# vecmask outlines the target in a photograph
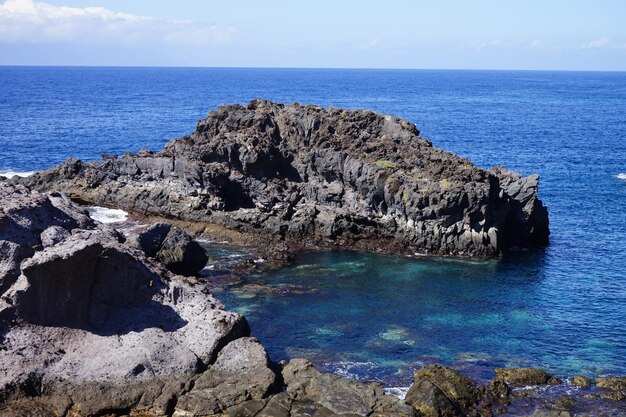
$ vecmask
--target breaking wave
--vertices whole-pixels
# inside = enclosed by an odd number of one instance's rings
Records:
[[[109,224],[114,223],[118,223],[126,221],[128,217],[128,213],[120,209],[113,209],[97,206],[88,207],[88,211],[91,218],[102,223]]]

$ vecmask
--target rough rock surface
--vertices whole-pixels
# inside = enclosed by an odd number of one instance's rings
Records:
[[[320,373],[306,359],[292,359],[283,369],[282,373],[284,381],[287,386],[287,394],[295,396],[301,404],[313,403],[321,415],[394,416],[414,416],[415,412],[412,408],[401,402],[398,398],[384,393],[382,385],[374,383],[364,384],[345,378],[336,375]]]
[[[414,381],[406,396],[406,402],[411,405],[425,417],[450,417],[466,415],[466,410],[478,403],[481,395],[476,383],[472,380],[461,375],[453,369],[439,365],[433,364],[421,369],[415,372]]]
[[[132,239],[144,252],[146,256],[154,258],[170,271],[176,274],[187,276],[193,276],[206,266],[208,259],[206,252],[199,243],[194,240],[190,235],[181,229],[165,223],[158,223],[151,226]]]
[[[598,377],[595,381],[597,387],[609,390],[618,391],[626,391],[626,377]]]
[[[230,343],[220,351],[216,361],[195,381],[193,389],[178,400],[175,415],[182,416],[201,416],[217,414],[224,412],[229,408],[250,400],[261,400],[278,388],[277,376],[270,368],[269,360],[265,351],[261,344],[255,338],[240,338]]]
[[[310,247],[333,246],[401,253],[423,253],[479,257],[494,256],[511,247],[532,248],[547,246],[549,233],[547,210],[538,198],[538,175],[524,177],[502,168],[487,170],[477,168],[467,160],[437,148],[420,136],[415,126],[403,120],[366,111],[353,111],[296,105],[285,105],[257,100],[246,106],[234,105],[221,107],[199,122],[194,134],[172,141],[160,152],[145,151],[91,163],[70,159],[56,168],[21,179],[13,179],[40,190],[62,190],[88,202],[117,207],[140,214],[161,216],[219,225],[261,237],[267,242],[268,237]]]
[[[591,385],[591,380],[588,378],[584,376],[577,375],[572,377],[571,376],[570,381],[571,385],[581,388],[589,388]]]
[[[537,385],[554,385],[559,384],[562,382],[557,378],[540,369],[530,368],[495,368],[495,376],[494,380],[504,382],[511,387],[519,387]]]
[[[232,395],[266,392],[275,377],[262,347],[248,339],[249,328],[243,316],[224,311],[220,303],[200,287],[167,271],[145,257],[141,251],[126,243],[121,235],[107,226],[93,222],[86,213],[61,195],[32,192],[25,188],[0,182],[0,245],[2,249],[2,293],[0,299],[0,415],[85,416],[126,413],[131,410],[161,415],[170,414],[178,398],[203,378],[203,373],[244,363],[252,372],[231,389]]]

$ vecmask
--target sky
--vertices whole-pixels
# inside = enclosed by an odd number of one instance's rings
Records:
[[[601,70],[626,71],[626,0],[616,0],[354,0],[283,1],[279,0],[109,0],[0,0],[0,55],[0,65],[175,66],[230,67],[378,68],[457,69]]]

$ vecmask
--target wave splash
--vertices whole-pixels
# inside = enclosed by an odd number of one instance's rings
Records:
[[[89,215],[92,219],[106,224],[119,223],[126,221],[128,217],[128,213],[120,209],[113,209],[97,206],[93,206],[88,208]]]
[[[623,180],[626,180],[626,173],[618,173],[620,174],[616,175],[616,178]]]
[[[0,171],[0,177],[11,178],[16,177],[14,176],[21,177],[28,177],[36,173],[38,171],[13,171],[7,170],[9,171]]]

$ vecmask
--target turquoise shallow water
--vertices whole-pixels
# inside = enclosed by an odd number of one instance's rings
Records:
[[[304,254],[292,268],[250,278],[219,295],[227,306],[246,313],[254,334],[264,342],[275,360],[298,356],[309,356],[326,369],[399,385],[405,383],[411,368],[430,361],[452,364],[476,376],[488,377],[492,366],[541,366],[560,374],[626,374],[626,174],[626,143],[626,73],[475,71],[413,71],[136,68],[42,68],[0,67],[0,171],[29,171],[49,167],[71,156],[95,160],[101,152],[121,153],[146,147],[159,150],[169,139],[191,132],[195,122],[220,103],[243,103],[258,97],[287,102],[315,103],[326,106],[369,109],[406,118],[416,124],[435,145],[455,152],[485,167],[501,164],[520,172],[541,174],[540,196],[549,208],[552,233],[550,248],[541,252],[512,254],[502,261],[476,262],[423,260],[344,253]]]
[[[410,382],[413,368],[432,362],[445,363],[481,379],[492,378],[492,368],[498,366],[514,367],[539,366],[563,376],[578,374],[594,375],[624,372],[624,328],[612,320],[619,311],[602,311],[591,293],[596,284],[578,285],[581,293],[571,293],[563,288],[572,284],[546,274],[550,256],[542,253],[518,253],[500,261],[475,261],[415,259],[345,252],[304,253],[293,266],[275,272],[246,276],[243,282],[218,295],[227,306],[245,314],[273,358],[308,357],[325,369],[359,378],[380,380],[390,385],[405,385]]]

